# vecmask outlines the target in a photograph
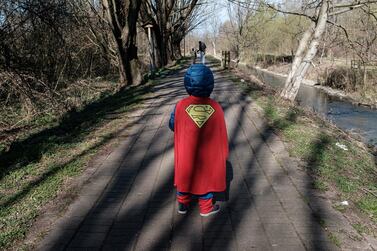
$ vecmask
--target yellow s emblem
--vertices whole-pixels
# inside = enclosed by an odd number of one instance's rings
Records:
[[[208,120],[215,111],[213,107],[210,105],[196,104],[198,105],[190,105],[186,108],[186,112],[199,128],[201,128]]]

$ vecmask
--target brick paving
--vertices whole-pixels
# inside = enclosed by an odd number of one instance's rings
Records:
[[[130,118],[132,125],[126,138],[116,147],[98,167],[80,193],[78,198],[58,221],[41,243],[37,250],[199,250],[339,250],[330,240],[323,225],[325,221],[327,231],[343,229],[353,232],[344,217],[338,212],[332,209],[330,203],[311,188],[312,180],[295,162],[290,159],[283,143],[266,124],[257,105],[221,73],[215,73],[216,87],[213,96],[224,107],[230,145],[230,156],[227,164],[228,194],[218,194],[217,198],[222,208],[221,212],[208,218],[200,218],[198,206],[194,205],[186,216],[176,214],[175,190],[173,188],[173,134],[168,127],[168,119],[176,101],[186,95],[183,85],[183,72],[166,77],[163,82],[155,87],[154,98],[146,100],[143,104],[143,108],[133,113]],[[363,242],[358,242],[348,250],[369,250],[369,246]]]

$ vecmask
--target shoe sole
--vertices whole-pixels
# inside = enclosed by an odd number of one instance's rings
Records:
[[[204,214],[200,213],[200,216],[205,217],[207,217],[214,214],[218,213],[220,211],[220,207],[218,210],[210,212],[211,213]]]
[[[178,214],[186,214],[188,212],[186,211],[179,211],[178,209]]]

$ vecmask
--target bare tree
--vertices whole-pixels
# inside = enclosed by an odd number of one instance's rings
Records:
[[[180,44],[186,34],[201,22],[200,14],[198,9],[202,3],[198,0],[147,0],[143,2],[141,13],[141,21],[143,28],[147,25],[152,25],[152,34],[154,42],[154,55],[156,55],[156,59],[155,66],[160,67],[166,65],[169,61],[174,60],[180,57]]]
[[[313,59],[317,53],[320,40],[325,30],[326,24],[328,17],[329,1],[324,0],[326,1],[322,1],[321,6],[318,12],[316,20],[311,24],[309,29],[305,32],[299,43],[292,66],[291,70],[286,80],[285,86],[282,91],[281,95],[282,97],[293,101],[297,94],[300,86],[305,75],[307,71],[311,65]]]
[[[138,0],[124,0],[120,1],[108,0],[103,0],[102,2],[106,17],[110,26],[114,41],[117,53],[119,65],[120,83],[124,85],[136,84],[142,81],[140,66],[138,58],[136,42],[137,29],[137,22],[142,1]]]
[[[317,54],[320,41],[328,23],[338,26],[340,26],[328,19],[331,16],[339,15],[376,2],[377,1],[358,1],[347,4],[332,5],[332,1],[322,0],[317,3],[317,7],[315,11],[315,15],[311,16],[301,13],[291,12],[287,11],[286,13],[297,15],[304,15],[310,18],[312,22],[308,30],[304,34],[299,43],[291,69],[286,80],[285,85],[281,93],[282,97],[287,99],[293,101],[296,97],[301,84],[308,70],[311,66],[314,58]],[[306,7],[310,9],[311,5]]]
[[[181,0],[176,3],[175,9],[175,13],[170,19],[170,23],[168,31],[170,35],[170,59],[173,60],[180,58],[182,56],[181,51],[181,43],[184,38],[188,33],[194,29],[200,24],[202,23],[207,16],[202,10],[203,3],[198,1],[193,5],[191,5],[187,10],[187,0]],[[194,4],[192,1],[191,4]]]
[[[237,5],[235,5],[235,6],[230,3],[228,4],[227,9],[229,18],[229,22],[232,28],[231,30],[233,31],[231,35],[235,41],[232,49],[233,49],[236,58],[240,58],[240,51],[242,43],[244,33],[248,19],[252,10],[251,3],[251,1],[244,1],[243,6]]]
[[[87,40],[88,31],[81,24],[81,19],[85,19],[73,5],[71,0],[53,0],[49,1],[37,0],[32,1],[16,0],[0,1],[0,103],[2,107],[20,107],[27,117],[46,109],[46,103],[51,108],[62,104],[59,90],[70,86],[78,79],[94,76],[104,75],[108,73],[110,68],[103,58],[103,54]],[[76,0],[77,3],[82,1]]]
[[[268,7],[278,12],[287,14],[307,17],[311,22],[308,29],[303,35],[299,43],[291,69],[286,80],[285,85],[281,93],[282,97],[292,101],[295,99],[301,84],[308,70],[313,63],[312,62],[317,53],[320,42],[328,24],[333,25],[343,30],[347,35],[347,31],[344,27],[329,19],[329,17],[336,16],[352,11],[359,8],[367,7],[377,2],[373,0],[366,0],[362,1],[356,0],[344,3],[333,4],[333,1],[327,0],[317,0],[315,1],[302,1],[300,6],[292,9],[283,9],[272,4],[265,3]],[[245,8],[249,8],[251,2],[247,0],[228,0],[231,2],[235,3],[239,6]],[[366,12],[370,15],[375,15],[371,12]]]
[[[208,20],[210,33],[210,37],[213,49],[213,54],[216,58],[217,55],[216,48],[218,37],[218,35],[221,24],[218,14],[217,15],[219,8],[219,4],[217,3],[213,3],[213,5],[210,11],[211,14],[209,19]]]

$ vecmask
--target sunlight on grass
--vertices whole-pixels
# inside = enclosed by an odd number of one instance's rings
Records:
[[[141,102],[149,97],[152,86],[157,84],[159,80],[155,80],[143,85],[133,87],[112,95],[105,95],[100,99],[93,102],[79,110],[67,114],[59,121],[55,121],[52,117],[46,116],[40,117],[37,122],[44,125],[49,124],[48,128],[38,134],[30,134],[29,138],[21,139],[12,146],[9,151],[0,154],[1,163],[0,168],[1,174],[0,181],[0,250],[10,246],[14,241],[22,239],[43,207],[54,199],[58,193],[68,189],[67,182],[73,177],[80,175],[93,155],[103,146],[109,143],[117,134],[120,130],[124,130],[128,120],[127,115],[133,109],[138,107]],[[186,61],[179,61],[179,66],[173,66],[160,71],[164,73],[182,69]]]
[[[367,150],[360,147],[352,140],[344,136],[344,134],[315,115],[307,112],[298,107],[280,100],[272,94],[260,91],[256,92],[251,91],[249,95],[253,98],[256,103],[262,108],[265,116],[268,120],[269,124],[287,143],[288,150],[291,156],[304,160],[307,164],[306,167],[313,177],[313,186],[317,189],[323,191],[335,188],[339,196],[339,200],[350,200],[373,221],[377,224],[377,198],[363,191],[362,188],[367,188],[372,191],[377,191],[377,182],[376,177],[377,169],[375,164],[373,155]],[[247,89],[247,85],[252,86],[256,84],[250,83],[242,83],[233,76],[232,80],[240,86],[243,90]],[[337,146],[336,143],[344,144],[348,150],[344,150]]]
[[[373,219],[373,220],[377,222],[377,199],[375,196],[371,195],[367,195],[360,199],[357,204],[358,204],[358,206],[366,212],[368,212]]]

